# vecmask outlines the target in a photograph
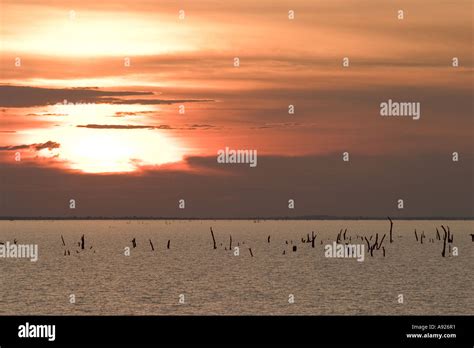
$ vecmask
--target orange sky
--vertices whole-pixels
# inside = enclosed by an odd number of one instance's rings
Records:
[[[174,166],[183,170],[206,170],[194,168],[185,158],[215,156],[217,150],[227,147],[258,150],[259,156],[337,156],[345,150],[360,156],[367,156],[448,155],[455,151],[471,156],[473,152],[472,67],[472,0],[381,1],[377,0],[204,1],[14,1],[0,0],[0,114],[0,163],[12,164],[16,153],[21,152],[22,163],[80,173],[126,173]],[[378,105],[387,99],[421,102],[421,120],[381,118]],[[350,67],[341,66],[344,57],[350,58]],[[295,115],[288,115],[289,104],[295,105]],[[452,67],[452,57],[459,58],[459,67]],[[404,20],[397,19],[399,9],[404,11]],[[240,67],[233,66],[235,57],[240,58]],[[294,20],[287,18],[290,10],[295,12]],[[178,112],[184,104],[185,114]]]
[[[2,146],[62,140],[59,156],[69,162],[75,144],[65,139],[89,139],[94,147],[104,146],[101,136],[113,138],[105,155],[126,132],[131,143],[144,143],[135,150],[148,153],[140,157],[153,157],[142,134],[150,134],[151,130],[102,130],[73,127],[88,124],[173,126],[173,132],[155,131],[160,142],[167,137],[172,156],[163,156],[156,164],[190,155],[215,153],[216,148],[234,146],[258,148],[261,153],[298,155],[330,152],[348,148],[364,153],[406,150],[436,151],[437,145],[430,140],[444,132],[453,133],[449,123],[432,106],[431,125],[423,116],[424,127],[420,135],[432,145],[420,150],[418,145],[384,140],[401,133],[416,134],[421,131],[419,125],[391,122],[389,132],[374,112],[378,104],[377,95],[415,99],[437,99],[444,88],[457,92],[453,106],[460,106],[460,122],[468,122],[466,101],[459,103],[457,99],[470,95],[472,78],[471,14],[465,9],[473,6],[470,1],[402,1],[381,3],[377,1],[225,1],[125,1],[103,3],[95,1],[8,1],[2,0],[1,43],[2,47],[1,84],[61,88],[96,87],[106,90],[152,91],[162,99],[209,99],[213,102],[190,104],[185,115],[177,113],[179,105],[151,106],[130,105],[71,107],[62,117],[40,116],[53,113],[51,105],[33,109],[4,109]],[[139,116],[110,119],[114,114],[128,109],[150,112]],[[209,124],[213,126],[205,131],[185,131],[191,124]],[[467,148],[468,133],[457,133],[458,147]],[[450,65],[453,56],[459,57],[462,66],[454,70]],[[351,68],[342,69],[342,57],[350,57]],[[296,105],[296,115],[290,117],[286,111],[289,104]],[[402,8],[406,19],[398,20],[396,12]],[[238,68],[233,66],[234,57],[239,57],[242,65]],[[296,14],[292,21],[287,17],[290,9]],[[131,166],[124,164],[111,169],[115,171]],[[21,67],[15,67],[15,58],[21,58]],[[128,57],[131,66],[123,66]],[[133,151],[126,156],[140,156]],[[64,135],[55,140],[56,133]]]

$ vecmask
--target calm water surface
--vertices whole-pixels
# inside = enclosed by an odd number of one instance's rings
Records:
[[[389,222],[385,221],[157,221],[140,221],[0,221],[0,241],[17,241],[22,244],[38,243],[39,259],[36,263],[25,259],[0,259],[0,314],[96,314],[119,315],[204,314],[301,314],[320,315],[343,314],[474,314],[474,245],[469,234],[474,233],[474,221],[394,221],[394,243],[388,241]],[[386,253],[384,258],[380,249],[371,258],[366,249],[365,260],[325,258],[324,246],[334,241],[340,228],[347,228],[347,238],[351,237],[351,243],[366,244],[356,236],[387,235],[383,243]],[[442,224],[449,225],[454,235],[453,245],[459,249],[459,256],[441,257],[442,241],[435,240],[437,226],[440,230]],[[315,248],[300,240],[312,231],[317,232]],[[426,234],[423,245],[415,241],[414,228]],[[235,256],[229,248],[231,234],[234,246],[240,245],[240,256]],[[85,250],[79,252],[78,242],[85,233]],[[214,249],[210,229],[212,225],[218,248]],[[399,294],[405,296],[403,305],[396,302]],[[71,293],[76,296],[76,304],[69,303]],[[124,256],[126,246],[130,248],[130,256]],[[290,294],[294,295],[294,303],[287,302]],[[137,248],[132,248],[132,238],[137,240]],[[184,294],[184,304],[179,303],[180,294]],[[65,238],[66,248],[62,245],[61,234]],[[151,251],[150,238],[156,251]],[[297,252],[292,251],[292,245],[297,245]],[[72,255],[63,256],[66,249]]]

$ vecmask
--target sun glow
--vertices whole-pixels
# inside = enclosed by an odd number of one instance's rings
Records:
[[[80,130],[88,135],[80,135],[68,137],[69,140],[62,139],[60,153],[60,157],[70,161],[71,168],[76,169],[89,173],[122,172],[129,172],[137,170],[140,166],[147,165],[160,165],[165,163],[181,161],[182,155],[178,149],[171,140],[156,131],[144,130],[134,130],[130,131],[116,130],[87,130]]]
[[[61,11],[48,9],[47,11],[38,6],[38,13],[29,18],[28,26],[16,26],[14,32],[6,32],[2,34],[3,50],[19,53],[28,53],[37,52],[44,55],[80,57],[85,56],[97,57],[104,56],[114,56],[127,57],[139,55],[165,54],[175,52],[185,52],[195,50],[195,46],[184,38],[191,36],[191,28],[179,23],[176,18],[165,16],[156,16],[140,14],[132,14],[125,16],[121,12],[80,11],[76,12],[67,10]],[[10,13],[24,14],[24,7],[10,4],[8,9]],[[33,25],[36,30],[30,30]],[[156,42],[155,46],[149,42]]]
[[[130,105],[119,105],[92,104],[76,106],[70,105],[60,107],[50,106],[48,111],[53,111],[62,116],[37,116],[45,119],[54,117],[54,124],[50,127],[38,129],[23,130],[21,136],[21,142],[29,144],[42,143],[53,141],[60,144],[59,148],[50,150],[44,149],[36,153],[41,157],[53,157],[62,162],[70,169],[77,170],[87,173],[111,173],[130,172],[139,170],[141,166],[148,166],[159,165],[182,161],[185,151],[182,144],[161,130],[149,129],[125,129],[76,127],[80,125],[97,124],[105,125],[110,124],[122,126],[127,125],[140,125],[139,121],[146,123],[152,121],[145,116],[119,117],[111,117],[116,112],[139,112],[148,111],[144,106]]]

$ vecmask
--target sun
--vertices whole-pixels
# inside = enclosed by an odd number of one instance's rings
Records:
[[[28,135],[32,142],[41,142],[45,139],[54,138],[61,146],[54,150],[58,160],[63,162],[68,168],[86,173],[120,173],[137,171],[143,166],[163,165],[164,164],[182,161],[184,155],[183,151],[174,140],[157,130],[127,130],[68,128],[57,131],[41,132]],[[46,151],[38,155],[48,156]]]
[[[145,106],[123,105],[109,105],[100,104],[82,106],[81,112],[69,105],[67,109],[61,109],[59,114],[57,109],[50,109],[62,116],[55,116],[54,124],[47,128],[22,130],[22,142],[27,144],[44,143],[48,141],[53,141],[60,144],[59,148],[50,151],[46,149],[40,151],[36,154],[41,157],[53,157],[64,164],[66,168],[87,173],[121,173],[138,171],[141,167],[167,164],[182,161],[185,154],[185,147],[182,140],[179,141],[162,130],[154,129],[126,128],[122,129],[108,128],[90,128],[83,126],[95,122],[99,124],[113,123],[115,125],[127,125],[134,122],[138,126],[140,121],[145,123],[152,120],[142,118],[138,122],[110,116],[119,111],[136,111],[143,110]]]

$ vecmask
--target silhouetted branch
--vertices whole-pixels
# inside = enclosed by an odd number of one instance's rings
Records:
[[[390,222],[390,243],[393,243],[392,231],[393,229],[393,222],[389,216],[388,218]]]
[[[448,232],[447,231],[442,224],[441,228],[442,227],[444,231],[443,244],[442,257],[445,257],[446,253],[446,244],[448,236]]]
[[[210,229],[210,230],[213,241],[213,248],[216,249],[217,249],[216,242],[212,228],[211,226]]]

